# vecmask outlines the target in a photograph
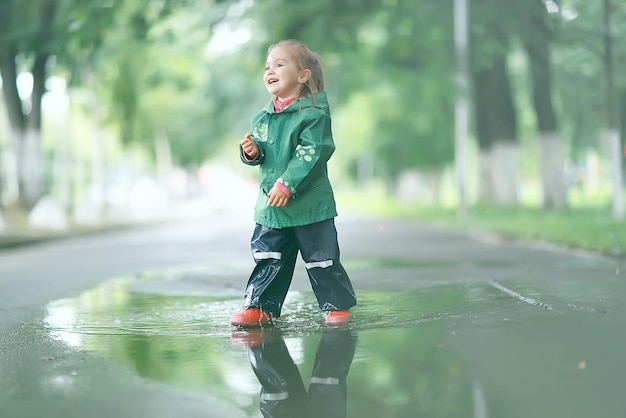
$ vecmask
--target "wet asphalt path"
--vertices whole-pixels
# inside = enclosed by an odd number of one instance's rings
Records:
[[[349,349],[347,416],[512,417],[626,417],[624,344],[626,269],[625,261],[544,245],[507,242],[485,233],[468,234],[403,222],[370,220],[347,216],[337,219],[342,256],[361,301],[354,311]],[[0,418],[61,417],[230,417],[259,416],[259,384],[246,360],[269,357],[249,341],[257,336],[244,333],[242,344],[227,323],[228,314],[236,309],[252,262],[247,244],[253,226],[244,218],[223,215],[218,222],[189,221],[149,226],[68,239],[0,252]],[[269,339],[287,350],[301,369],[315,369],[319,364],[315,349],[323,351],[327,333],[310,302],[309,286],[300,263],[278,336],[272,333]],[[119,277],[135,279],[107,284]]]

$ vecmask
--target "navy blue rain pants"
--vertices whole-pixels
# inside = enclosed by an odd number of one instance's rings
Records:
[[[260,409],[264,418],[291,418],[295,417],[312,418],[345,418],[347,410],[347,377],[355,352],[358,337],[348,329],[332,329],[322,333],[316,354],[309,387],[307,392],[298,369],[290,355],[282,336],[272,335],[262,345],[248,348],[248,356],[253,370],[262,386],[260,397]]]
[[[334,219],[327,220],[303,226],[276,229],[257,224],[251,240],[251,249],[256,265],[247,283],[243,308],[255,307],[272,314],[276,318],[280,316],[283,304],[292,280],[297,256],[299,251],[305,264],[312,288],[322,311],[331,311],[348,309],[357,304],[355,292],[348,276],[340,261],[340,255]]]

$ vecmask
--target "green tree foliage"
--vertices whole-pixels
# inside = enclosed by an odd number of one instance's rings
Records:
[[[374,132],[375,151],[392,158],[382,158],[384,173],[393,178],[408,168],[416,168],[427,171],[438,171],[452,161],[454,139],[453,126],[454,89],[453,76],[454,71],[451,24],[452,20],[452,10],[449,4],[419,2],[413,3],[403,2],[386,10],[383,29],[388,37],[387,44],[378,47],[374,56],[377,64],[369,81],[372,85],[388,85],[387,96],[380,103],[377,126]],[[381,84],[381,74],[387,80]]]
[[[42,116],[41,105],[47,77],[55,68],[56,61],[68,59],[72,51],[82,48],[91,48],[99,37],[109,21],[117,2],[111,1],[104,5],[82,0],[45,0],[38,2],[18,2],[14,0],[5,0],[0,3],[0,70],[3,80],[3,95],[8,113],[16,155],[20,198],[21,203],[27,208],[32,207],[44,191],[42,187],[42,168],[40,135]],[[33,90],[28,103],[23,103],[17,88],[17,75],[22,72],[30,72],[33,79]],[[75,48],[66,48],[72,43]]]
[[[201,94],[209,80],[204,54],[211,27],[211,6],[200,2],[158,2],[126,2],[115,22],[114,30],[110,30],[97,58],[97,75],[100,93],[106,98],[108,123],[119,129],[120,138],[124,144],[135,144],[153,153],[155,137],[164,135],[174,144],[171,148],[174,162],[183,166],[200,163],[216,148],[214,141],[212,146],[211,124],[214,120],[209,115],[209,103]]]
[[[571,143],[570,152],[573,160],[582,163],[588,150],[597,148],[598,144],[597,140],[598,132],[606,122],[605,106],[606,86],[603,64],[603,38],[605,31],[602,20],[602,2],[588,2],[576,0],[566,5],[557,12],[553,13],[553,23],[556,29],[556,45],[554,62],[561,114],[563,119],[563,129]],[[618,96],[624,97],[626,90],[626,73],[622,70],[626,64],[626,50],[623,46],[626,35],[626,6],[625,2],[615,1],[613,12],[613,34],[616,46],[615,51],[615,82]],[[622,101],[619,105],[620,120],[622,125],[622,142],[625,132],[623,125],[626,121],[626,101]]]
[[[3,92],[14,128],[27,125],[37,119],[37,100],[29,110],[16,100],[17,90],[12,80],[21,71],[65,74],[73,86],[95,89],[104,125],[118,134],[123,144],[153,152],[156,137],[168,138],[176,164],[197,165],[229,141],[236,142],[248,129],[249,117],[269,100],[260,79],[268,45],[284,38],[297,38],[322,55],[327,72],[327,87],[342,135],[339,139],[348,166],[357,166],[361,160],[374,161],[376,174],[392,180],[405,170],[437,171],[448,167],[453,158],[454,130],[454,102],[453,3],[422,0],[360,0],[303,2],[292,0],[258,0],[254,2],[178,0],[124,2],[120,0],[97,2],[85,0],[47,0],[39,2],[0,1],[0,52],[4,82]],[[471,58],[475,84],[473,95],[476,137],[483,148],[494,138],[515,139],[519,131],[524,135],[537,120],[519,115],[532,115],[532,83],[508,82],[508,58],[526,43],[531,45],[537,32],[529,23],[530,10],[547,10],[549,34],[540,42],[551,42],[551,64],[554,70],[554,119],[546,124],[558,129],[568,143],[571,156],[580,161],[589,147],[597,147],[596,132],[605,124],[602,8],[599,2],[531,0],[517,2],[471,1]],[[621,127],[626,126],[626,79],[621,69],[626,61],[624,43],[626,6],[623,1],[614,1],[613,32],[616,48],[616,87]],[[211,50],[208,46],[224,27],[231,49]],[[45,76],[35,77],[42,95]],[[54,8],[55,13],[45,12],[44,6]]]
[[[350,166],[363,159],[374,160],[378,174],[393,179],[404,170],[415,167],[426,170],[441,169],[453,159],[453,93],[452,6],[446,2],[408,1],[354,1],[338,2],[329,0],[304,4],[292,1],[269,0],[257,2],[248,15],[259,17],[264,26],[266,45],[285,38],[293,38],[301,41],[320,54],[325,61],[329,82],[327,88],[341,107],[355,94],[371,94],[374,110],[367,116],[374,119],[367,123],[374,128],[359,135],[366,135],[367,148],[359,145],[363,138],[349,140],[355,146]],[[353,119],[361,119],[362,115],[353,115]]]
[[[517,138],[517,120],[507,66],[507,57],[510,53],[512,38],[514,31],[516,14],[510,4],[492,0],[485,0],[477,2],[471,2],[471,60],[473,83],[473,96],[476,136],[480,149],[489,150],[496,140],[506,140],[515,142]]]

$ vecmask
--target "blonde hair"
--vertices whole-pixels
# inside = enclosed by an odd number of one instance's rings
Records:
[[[279,47],[284,48],[294,59],[300,70],[309,70],[311,73],[311,77],[305,84],[301,95],[305,95],[309,94],[314,95],[320,92],[324,91],[324,72],[320,56],[316,53],[312,51],[303,44],[294,40],[284,40],[272,45],[268,49],[269,54],[274,48]]]

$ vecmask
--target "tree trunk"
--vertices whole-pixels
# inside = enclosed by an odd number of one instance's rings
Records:
[[[542,206],[546,209],[563,209],[567,207],[567,183],[564,170],[565,164],[565,148],[561,136],[555,132],[540,132],[538,137],[539,143],[541,181],[543,194]]]
[[[469,80],[468,41],[468,0],[454,0],[454,6],[455,48],[457,64],[457,74],[456,78],[457,88],[457,94],[455,106],[455,161],[458,195],[458,206],[457,215],[459,219],[464,220],[468,217],[467,188],[467,145],[469,125]],[[439,196],[435,197],[438,201]]]
[[[620,118],[619,116],[620,124],[620,145],[622,157],[626,157],[626,88],[622,88],[620,91]],[[622,158],[622,174],[626,169],[626,158]]]
[[[552,98],[552,85],[550,52],[549,48],[550,36],[550,29],[547,22],[547,9],[541,0],[531,0],[528,4],[528,24],[523,26],[528,30],[522,34],[524,46],[529,58],[532,82],[532,92],[534,109],[537,122],[540,157],[540,170],[543,195],[543,207],[547,209],[564,209],[567,205],[567,187],[564,170],[565,147],[558,131],[558,126]]]
[[[2,46],[0,43],[0,74],[3,80],[2,90],[11,129],[21,132],[25,129],[25,116],[22,110],[22,103],[18,92],[17,83],[17,70],[15,61],[17,53],[16,49],[9,45]]]
[[[604,47],[604,62],[606,85],[606,103],[607,127],[605,134],[608,139],[612,173],[613,194],[612,209],[613,218],[619,220],[624,219],[623,162],[623,152],[619,135],[617,116],[617,110],[615,93],[614,70],[613,42],[611,15],[612,11],[612,0],[604,0],[604,20],[605,26]]]
[[[87,106],[92,132],[92,137],[91,180],[91,186],[96,192],[99,198],[97,205],[95,217],[100,221],[108,217],[107,188],[106,170],[105,149],[105,137],[103,133],[100,121],[100,110],[96,92],[95,82],[92,70],[88,64],[83,67],[83,74],[88,90]]]
[[[479,167],[478,180],[479,187],[478,188],[478,201],[483,202],[490,202],[494,201],[495,191],[495,187],[493,183],[493,179],[491,173],[494,171],[492,167],[492,157],[490,149],[480,149],[479,152],[478,163]]]
[[[485,70],[474,72],[473,77],[474,92],[473,99],[475,126],[476,133],[479,150],[479,169],[478,200],[482,202],[489,202],[495,200],[495,191],[492,183],[491,152],[490,152],[493,142],[489,124],[489,110],[488,89],[489,73]]]
[[[29,112],[24,112],[23,104],[19,95],[16,82],[18,73],[16,65],[16,59],[19,53],[17,41],[5,40],[0,46],[0,74],[3,79],[3,92],[11,127],[12,142],[15,147],[18,183],[18,200],[24,208],[30,210],[41,196],[43,192],[43,174],[41,152],[41,101],[45,91],[46,71],[46,64],[51,53],[50,40],[53,34],[53,23],[57,5],[57,0],[44,0],[39,3],[40,11],[40,20],[36,26],[38,30],[34,38],[29,40],[36,49],[27,51],[34,54],[34,62],[31,70],[34,82],[31,98],[31,107]],[[10,28],[13,15],[13,2],[4,2],[1,9],[3,13],[0,22],[5,27]]]
[[[472,27],[470,45],[471,49],[474,115],[476,131],[480,154],[480,198],[494,203],[507,205],[516,204],[518,200],[517,194],[518,180],[517,121],[507,66],[507,57],[509,53],[512,28],[519,18],[513,4],[496,0],[470,1]]]
[[[502,138],[502,140],[497,140],[491,150],[491,181],[493,188],[496,204],[511,206],[518,204],[518,198],[519,176],[518,172],[519,158],[518,143],[507,138]]]
[[[5,147],[0,139],[0,217],[1,218],[2,210],[4,207],[4,198],[6,181],[7,179],[5,177],[6,175],[4,167],[5,153],[7,152]],[[3,125],[0,124],[0,137],[2,137],[4,132],[6,132]],[[0,225],[3,222],[0,218]],[[0,232],[2,229],[2,225],[0,226]],[[2,119],[0,116],[0,122]]]
[[[42,54],[38,54],[35,58],[32,70],[33,81],[34,81],[31,97],[31,110],[27,117],[25,117],[25,128],[22,135],[22,145],[17,156],[18,166],[18,174],[20,193],[20,201],[23,207],[31,209],[43,194],[43,163],[41,147],[41,142],[42,98],[45,91],[46,69],[46,63],[49,56]]]
[[[9,125],[9,145],[13,151],[12,153],[15,161],[15,174],[8,174],[10,180],[14,178],[17,179],[17,194],[18,201],[21,200],[20,193],[20,178],[19,174],[20,160],[22,154],[21,149],[23,145],[23,139],[25,135],[26,124],[25,122],[26,118],[22,109],[22,102],[20,98],[17,86],[17,70],[15,61],[17,53],[16,49],[11,45],[5,45],[0,48],[0,74],[3,80],[3,86],[2,91],[8,117]]]
[[[9,147],[13,148],[13,156],[17,160],[22,142],[22,139],[25,126],[25,117],[22,110],[22,104],[17,87],[17,72],[15,60],[16,54],[16,49],[9,45],[0,46],[0,74],[3,80],[2,92],[7,112],[9,124]],[[13,176],[9,175],[9,177],[16,177],[17,175]],[[18,195],[19,193],[19,184],[18,186]]]
[[[20,201],[23,207],[28,209],[32,209],[43,193],[42,186],[43,169],[42,166],[41,141],[40,131],[29,128],[24,133],[20,150],[20,154],[18,157],[18,170],[20,194]]]
[[[42,178],[43,174],[41,152],[41,103],[45,88],[47,55],[40,54],[35,57],[32,72],[34,83],[31,98],[31,107],[30,112],[27,116],[23,110],[23,105],[17,89],[17,70],[15,62],[17,51],[9,46],[6,46],[0,50],[0,70],[3,80],[3,92],[11,127],[11,135],[16,157],[18,184],[18,198],[21,205],[27,209],[31,209],[42,195]]]
[[[426,179],[431,196],[431,204],[435,207],[441,207],[441,200],[442,191],[441,193],[442,185],[442,179],[443,173],[440,171],[430,171],[425,173],[425,179]]]
[[[73,115],[72,106],[68,104],[67,112],[58,116],[61,120],[60,132],[58,143],[54,154],[53,169],[53,175],[55,187],[58,190],[57,195],[62,208],[66,215],[71,215],[74,209],[73,192],[74,186],[78,173],[75,167],[74,148],[75,150],[73,124]],[[69,92],[65,92],[69,97]]]
[[[490,67],[484,67],[474,71],[473,79],[474,83],[474,100],[476,127],[481,157],[480,186],[479,197],[497,204],[512,205],[518,203],[518,167],[517,122],[508,73],[506,65],[506,56],[493,57]]]
[[[165,128],[162,127],[157,129],[155,140],[155,150],[158,176],[162,187],[167,188],[168,186],[168,182],[172,173],[173,166],[171,152],[170,142]]]

